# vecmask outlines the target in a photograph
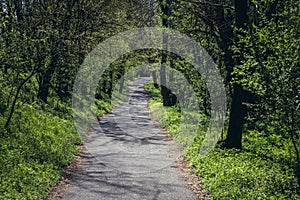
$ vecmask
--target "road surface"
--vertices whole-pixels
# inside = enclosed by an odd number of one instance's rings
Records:
[[[87,150],[83,159],[83,163],[79,171],[75,174],[73,179],[63,197],[64,200],[137,200],[191,200],[196,198],[193,192],[186,188],[187,183],[184,181],[182,172],[176,166],[175,161],[180,156],[180,151],[176,145],[168,138],[164,132],[155,125],[150,116],[147,106],[148,95],[143,88],[144,83],[150,80],[149,78],[141,78],[130,83],[126,102],[102,118],[94,128],[89,135],[85,146]]]

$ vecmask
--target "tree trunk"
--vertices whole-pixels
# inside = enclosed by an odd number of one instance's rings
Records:
[[[41,81],[39,84],[38,98],[47,103],[47,99],[49,95],[49,92],[51,84],[51,80],[53,75],[55,71],[56,65],[54,62],[52,62],[47,70],[42,74]]]
[[[172,94],[170,90],[168,88],[166,79],[166,67],[164,66],[167,62],[169,54],[169,52],[162,52],[161,57],[160,77],[161,89],[161,94],[163,98],[163,105],[166,106],[171,106],[176,105],[171,103],[173,103],[172,98]],[[162,12],[163,17],[162,18],[162,24],[163,26],[168,28],[170,24],[169,23],[169,18],[171,14],[171,8],[170,10],[171,2],[170,0],[160,0],[160,4]],[[167,37],[163,37],[163,41],[162,41],[165,48],[166,50],[167,48],[168,39]]]
[[[110,79],[107,90],[107,93],[110,99],[111,99],[114,85],[114,72],[112,68],[110,71],[110,76],[109,74],[110,78]]]
[[[166,55],[165,56],[163,52],[162,54],[162,64],[160,68],[160,79],[161,89],[161,93],[163,100],[163,106],[169,106],[169,97],[168,90],[166,84],[166,68],[163,63],[165,63]]]
[[[243,105],[244,97],[245,92],[241,86],[235,83],[233,87],[233,93],[232,98],[231,107],[227,137],[225,143],[225,147],[229,148],[233,148],[242,149],[242,133],[244,121],[245,113],[245,106]],[[247,7],[248,9],[248,0],[235,0],[235,17],[236,23],[237,33],[235,37],[237,44],[238,42],[238,35],[243,34],[239,31],[242,29],[245,29],[248,22]],[[239,65],[243,59],[243,55],[241,54],[236,56],[235,65]]]
[[[177,101],[177,98],[175,94],[173,94],[170,90],[169,92],[170,106],[172,106],[176,105]],[[174,74],[172,70],[170,73],[169,79],[169,83],[173,84],[175,80],[174,78]],[[170,66],[173,67],[174,65],[174,61],[175,57],[174,59],[171,55],[170,57],[171,58],[170,61]]]
[[[32,72],[25,80],[21,82],[21,83],[18,87],[15,95],[14,98],[9,114],[9,115],[4,126],[4,128],[8,128],[9,125],[13,115],[17,101],[18,98],[21,90],[25,83],[31,79],[35,74],[35,72]]]
[[[123,93],[124,85],[124,77],[122,77],[120,81],[121,81],[120,84],[119,93],[122,94]]]
[[[228,132],[226,140],[225,145],[228,148],[234,148],[241,149],[242,147],[242,132],[244,120],[245,111],[245,107],[243,104],[243,90],[240,85],[235,84],[234,87],[233,95],[232,99],[230,117],[229,121]]]
[[[156,71],[152,71],[152,76],[155,89],[156,88],[158,88],[157,76]]]

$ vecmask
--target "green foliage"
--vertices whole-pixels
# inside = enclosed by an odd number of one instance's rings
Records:
[[[200,159],[199,152],[204,136],[205,126],[200,126],[200,131],[193,140],[193,141],[185,150],[184,154],[187,161],[194,172],[201,177],[201,184],[209,193],[213,199],[224,199],[228,200],[235,199],[242,199],[246,200],[251,199],[271,199],[299,199],[300,197],[297,193],[298,184],[294,169],[295,155],[290,151],[293,145],[290,139],[287,139],[276,133],[269,135],[262,132],[252,131],[248,131],[243,140],[244,146],[244,150],[222,149],[218,146],[204,158]],[[151,98],[149,106],[155,119],[159,121],[162,126],[168,131],[168,133],[177,139],[182,143],[187,138],[177,137],[178,131],[178,127],[180,120],[180,111],[177,107],[159,108],[162,104],[157,90],[151,83],[145,87],[154,98]],[[203,118],[203,124],[207,124],[207,119]],[[167,112],[161,112],[161,109],[165,109]]]
[[[76,145],[81,143],[80,139],[74,128],[72,121],[60,118],[42,110],[36,106],[32,106],[25,104],[16,110],[10,126],[9,132],[5,132],[1,131],[0,149],[1,153],[0,162],[0,177],[1,181],[0,186],[0,199],[39,199],[47,195],[47,190],[57,182],[61,175],[63,168],[69,164],[72,160],[74,155],[77,151]]]
[[[97,112],[97,116],[101,116],[111,110],[111,106],[110,102],[104,101],[105,100],[100,100],[96,99],[95,102],[97,109],[96,108]]]
[[[157,103],[161,100],[161,96],[160,91],[158,88],[155,88],[154,84],[148,83],[150,84],[145,84],[144,89],[148,92],[151,97],[150,102],[150,106],[153,103]]]
[[[150,93],[151,99],[149,105],[149,107],[152,112],[153,117],[158,120],[158,121],[162,127],[168,129],[171,136],[174,136],[178,134],[179,125],[181,117],[181,115],[179,111],[178,106],[168,107],[164,107],[161,101],[161,97],[160,90],[156,88],[155,88],[153,83],[150,83],[145,85],[145,90]]]
[[[216,149],[203,159],[197,158],[198,153],[201,143],[195,143],[195,145],[187,150],[186,155],[187,160],[190,164],[195,172],[201,177],[201,182],[213,197],[213,199],[293,199],[297,199],[300,197],[296,194],[297,188],[297,181],[293,169],[267,159],[251,152],[236,150],[226,150]],[[261,138],[257,138],[258,141]]]
[[[299,27],[300,19],[299,11],[300,5],[299,1],[288,0],[281,3],[275,1],[271,2],[263,1],[257,4],[259,15],[257,22],[252,24],[242,37],[240,37],[240,42],[236,47],[236,51],[243,51],[245,59],[242,64],[233,70],[234,81],[244,87],[244,89],[256,95],[256,100],[247,104],[248,108],[248,123],[255,129],[263,131],[267,135],[275,133],[292,140],[293,145],[289,147],[292,155],[296,156],[299,167],[300,159],[299,149],[300,145],[300,95],[300,81],[299,54],[300,42],[299,35],[300,31]]]
[[[219,67],[230,96],[232,92],[232,84],[238,84],[251,93],[252,97],[245,97],[248,117],[244,129],[246,134],[243,140],[244,150],[224,150],[218,147],[201,161],[197,155],[206,130],[210,113],[210,101],[208,92],[203,79],[190,64],[172,54],[168,54],[165,64],[183,73],[195,91],[203,114],[190,113],[191,117],[199,117],[202,122],[199,133],[190,136],[184,135],[184,127],[180,131],[179,123],[181,119],[180,106],[162,107],[160,91],[150,84],[145,87],[152,96],[150,106],[154,116],[170,134],[183,145],[187,146],[186,157],[197,174],[203,177],[202,182],[215,199],[299,199],[295,192],[297,183],[293,167],[300,166],[299,148],[300,144],[300,119],[299,16],[299,1],[294,0],[278,1],[250,1],[248,11],[250,25],[237,39],[235,32],[243,32],[234,28],[235,12],[233,2],[228,0],[222,2],[210,1],[159,1],[167,12],[162,15],[158,12],[160,5],[154,1],[61,1],[0,1],[0,151],[0,199],[39,199],[47,194],[47,189],[56,183],[64,167],[69,164],[76,152],[76,146],[81,142],[71,122],[71,99],[73,82],[77,72],[85,57],[98,43],[115,34],[131,28],[159,24],[184,32],[205,47]],[[110,104],[115,84],[132,67],[146,63],[154,63],[161,59],[162,52],[154,50],[142,50],[126,54],[111,65],[100,78],[99,86],[96,92],[95,107],[99,116],[110,110],[112,106],[118,106],[126,97],[126,92],[113,96],[114,104]],[[238,66],[233,62],[239,55],[242,59]],[[185,88],[179,88],[184,97]],[[84,112],[75,114],[86,116]],[[124,48],[128,45],[124,40]],[[162,19],[168,24],[162,24]],[[233,41],[240,41],[236,45]],[[175,85],[181,86],[179,81]],[[298,173],[298,185],[300,180]]]
[[[280,139],[272,137],[267,137],[260,133],[250,133],[244,137],[245,148],[242,150],[230,150],[217,148],[206,157],[200,160],[198,154],[201,144],[201,138],[197,139],[195,143],[186,150],[186,158],[192,168],[201,178],[201,182],[213,197],[213,199],[296,199],[300,198],[297,194],[297,179],[295,175],[293,166],[289,164],[289,159],[295,159],[290,154],[288,147],[292,145],[290,141]]]
[[[144,1],[135,2],[121,1],[59,1],[55,0],[50,2],[44,1],[0,1],[0,8],[0,113],[0,199],[40,199],[46,196],[49,188],[57,183],[64,167],[68,165],[77,151],[77,147],[81,142],[72,122],[71,99],[74,81],[79,68],[87,54],[100,42],[114,34],[147,23],[148,20],[144,11],[151,12]],[[109,100],[113,85],[133,63],[128,63],[123,67],[122,59],[111,67],[100,79],[100,85],[95,102],[96,112],[100,116],[112,109]],[[84,119],[86,113],[76,113]],[[123,97],[119,97],[121,103]]]

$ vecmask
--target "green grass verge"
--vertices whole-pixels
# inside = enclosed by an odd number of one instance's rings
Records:
[[[8,130],[0,129],[0,199],[32,199],[36,200],[46,197],[51,187],[57,184],[63,172],[64,168],[70,164],[78,151],[78,147],[81,143],[81,139],[77,133],[71,115],[66,113],[71,113],[71,108],[64,106],[64,110],[52,108],[45,104],[39,105],[34,105],[22,104],[19,108],[15,110],[10,126]],[[107,112],[111,109],[110,103],[102,100],[96,100],[95,104],[97,109],[97,115],[100,116]],[[3,127],[5,118],[0,116],[0,127]]]
[[[201,184],[209,193],[212,199],[229,200],[246,200],[253,199],[268,200],[289,199],[293,200],[300,199],[300,197],[297,193],[297,182],[293,165],[295,162],[293,153],[291,153],[292,145],[291,141],[287,140],[277,134],[269,135],[254,131],[250,131],[244,136],[243,140],[244,150],[234,150],[222,149],[218,146],[205,157],[201,159],[199,157],[199,150],[205,135],[200,133],[205,131],[207,120],[206,116],[200,115],[204,125],[199,127],[201,132],[197,133],[191,145],[187,146],[184,153],[186,159],[193,171],[201,177]],[[162,108],[160,91],[151,84],[146,84],[145,89],[150,92],[151,98],[149,106],[153,115],[168,132],[172,136],[176,138],[181,143],[185,144],[183,137],[177,137],[178,133],[178,126],[180,122],[180,109],[173,107],[164,108],[165,112],[161,112]]]
[[[0,199],[40,199],[46,196],[49,188],[57,183],[63,171],[63,168],[71,162],[77,150],[76,145],[80,144],[80,139],[76,132],[71,119],[58,117],[49,112],[44,111],[36,106],[24,104],[16,110],[9,130],[1,130],[0,151]]]

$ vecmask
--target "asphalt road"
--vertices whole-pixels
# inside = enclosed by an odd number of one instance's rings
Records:
[[[97,199],[106,200],[116,200],[120,199],[125,200],[187,200],[196,199],[194,193],[187,188],[181,170],[175,167],[175,162],[180,154],[179,150],[155,124],[151,119],[147,106],[147,101],[149,97],[143,88],[144,83],[150,80],[147,78],[142,78],[129,84],[129,91],[127,101],[119,107],[103,117],[90,133],[85,146],[87,150],[83,159],[83,163],[81,168],[75,175],[66,192],[63,196],[63,200],[93,200]]]

